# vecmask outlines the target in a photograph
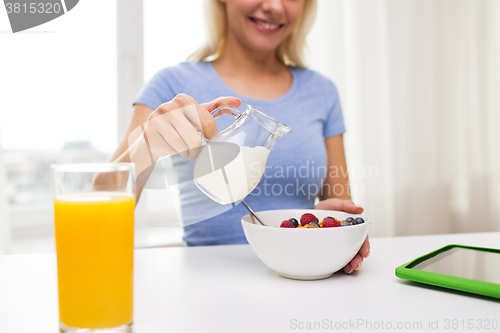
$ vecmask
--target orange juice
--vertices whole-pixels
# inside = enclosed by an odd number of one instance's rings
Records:
[[[133,316],[133,242],[135,196],[125,193],[103,192],[92,192],[83,194],[63,195],[55,197],[55,227],[57,255],[60,322],[69,327],[88,328],[111,328],[131,323]]]

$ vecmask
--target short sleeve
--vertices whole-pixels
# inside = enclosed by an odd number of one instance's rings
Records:
[[[158,108],[162,104],[171,100],[176,96],[172,84],[175,84],[175,80],[169,80],[169,76],[173,76],[171,72],[171,68],[166,68],[157,72],[144,86],[140,92],[137,96],[133,101],[133,105],[138,104],[142,104],[147,106],[154,110]]]
[[[328,109],[327,118],[325,122],[324,129],[323,133],[325,138],[341,134],[345,132],[345,127],[341,108],[339,96],[336,86],[330,81],[328,81],[329,85],[328,84],[327,105]]]

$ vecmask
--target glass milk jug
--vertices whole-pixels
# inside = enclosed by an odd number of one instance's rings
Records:
[[[229,204],[243,199],[257,186],[263,175],[269,153],[277,139],[292,131],[290,127],[277,121],[248,104],[245,112],[241,113],[235,108],[228,106],[221,106],[210,113],[215,117],[225,114],[232,114],[235,118],[234,123],[227,128],[218,133],[209,141],[204,140],[203,147],[195,162],[193,178],[196,185],[205,195],[222,205]]]

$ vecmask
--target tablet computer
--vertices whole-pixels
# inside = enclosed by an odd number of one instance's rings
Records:
[[[444,247],[420,257],[396,268],[396,276],[400,278],[427,284],[496,298],[500,298],[500,249],[487,248],[458,245],[448,245]]]

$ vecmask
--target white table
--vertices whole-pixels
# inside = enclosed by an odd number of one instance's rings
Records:
[[[395,277],[394,271],[396,267],[430,251],[451,243],[491,247],[500,247],[500,233],[485,233],[385,238],[372,239],[372,252],[360,270],[349,276],[339,272],[331,278],[317,281],[296,281],[280,277],[260,262],[248,245],[189,248],[164,248],[135,250],[135,333],[188,332],[309,332],[307,324],[319,331],[357,331],[382,331],[390,324],[394,332],[411,332],[415,329],[396,329],[398,324],[405,326],[422,325],[418,332],[500,332],[500,328],[491,329],[492,320],[500,321],[500,301],[488,298],[408,282]],[[58,332],[56,260],[54,254],[0,256],[0,333]],[[477,330],[478,320],[484,325],[490,320],[490,329]],[[473,319],[476,328],[467,330],[468,319]],[[428,329],[429,323],[438,324],[440,329]],[[452,328],[454,318],[458,327]],[[327,255],[322,252],[310,255]]]

